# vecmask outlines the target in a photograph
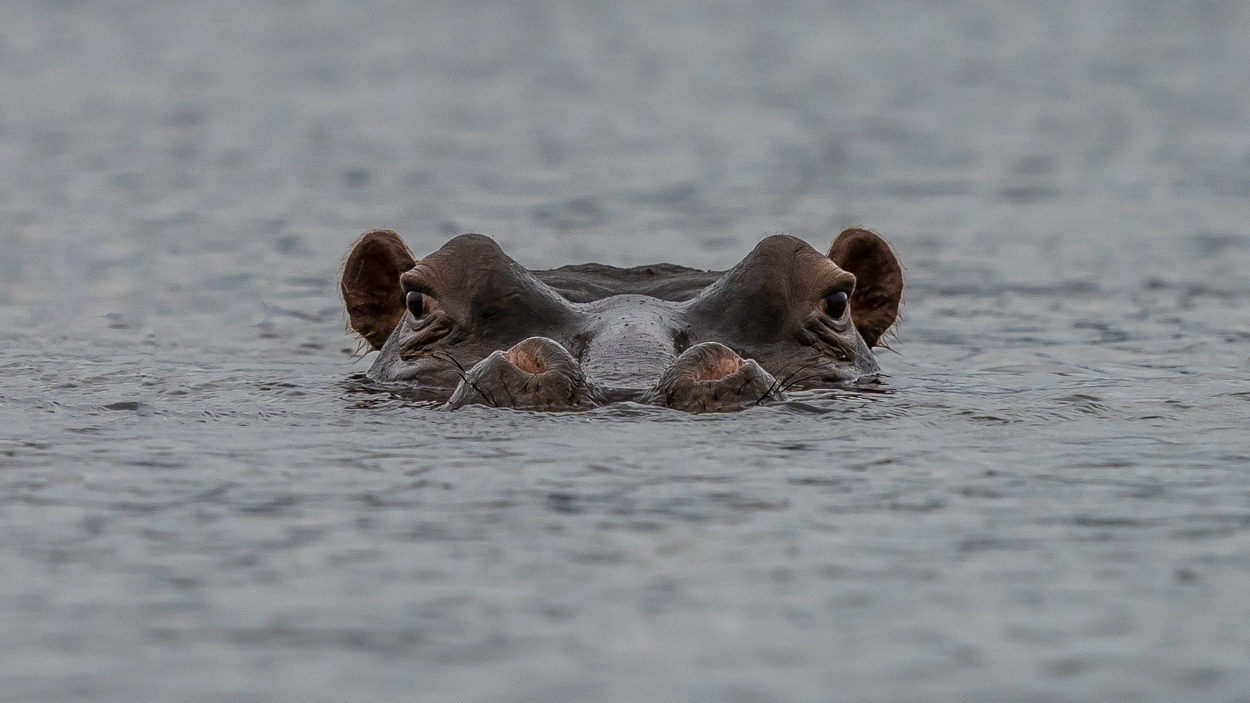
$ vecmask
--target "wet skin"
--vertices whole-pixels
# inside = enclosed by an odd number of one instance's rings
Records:
[[[798,238],[781,235],[765,238],[735,267],[722,273],[665,264],[624,269],[594,264],[531,272],[509,258],[491,238],[475,234],[460,235],[420,261],[414,258],[396,233],[380,229],[364,234],[349,253],[340,282],[352,329],[380,352],[368,375],[375,380],[407,383],[439,391],[449,409],[475,404],[546,410],[571,410],[628,400],[696,412],[730,411],[784,398],[787,388],[830,387],[879,373],[871,348],[896,320],[903,287],[901,268],[885,240],[866,229],[849,229],[840,234],[824,256]]]

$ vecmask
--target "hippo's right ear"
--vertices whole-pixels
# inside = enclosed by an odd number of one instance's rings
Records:
[[[849,301],[853,324],[870,347],[875,346],[880,338],[896,321],[904,287],[901,267],[887,242],[874,232],[860,228],[849,228],[840,233],[831,246],[827,256],[842,269],[856,275],[856,286]]]
[[[341,278],[341,292],[348,311],[350,328],[359,334],[376,350],[384,345],[406,310],[400,275],[412,268],[416,261],[397,233],[387,230],[374,230],[366,233],[355,243],[345,262]]]

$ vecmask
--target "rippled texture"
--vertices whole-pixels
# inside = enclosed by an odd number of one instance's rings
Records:
[[[29,701],[1249,701],[1250,682],[1250,70],[1250,9],[1238,2],[692,3],[7,3],[0,29],[0,691]],[[883,388],[800,395],[787,404],[710,417],[623,404],[580,414],[431,410],[416,397],[363,383],[334,287],[339,263],[356,234],[374,226],[398,229],[421,255],[463,230],[487,232],[524,265],[673,263],[724,269],[766,234],[785,230],[821,247],[851,223],[881,230],[906,264],[909,285]]]

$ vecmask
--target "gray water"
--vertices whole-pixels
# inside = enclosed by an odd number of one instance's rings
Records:
[[[16,701],[1031,701],[1250,701],[1250,6],[1242,2],[531,2],[12,2],[0,9],[0,699]],[[764,235],[786,231],[821,247],[852,223],[883,232],[908,268],[904,314],[882,362],[885,392],[832,391],[727,416],[695,416],[625,404],[582,414],[539,414],[480,408],[448,413],[368,387],[336,294],[337,269],[353,238],[374,226],[398,229],[420,257],[461,231],[485,232],[531,268],[586,262],[731,267]]]

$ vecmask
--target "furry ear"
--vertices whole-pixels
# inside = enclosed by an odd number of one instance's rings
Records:
[[[840,233],[831,246],[827,256],[841,268],[855,275],[857,284],[849,302],[853,323],[867,344],[872,348],[897,319],[904,285],[901,267],[887,242],[880,236],[866,229],[850,228]]]
[[[399,236],[391,230],[373,230],[364,234],[354,245],[346,260],[342,272],[340,289],[348,312],[350,328],[364,338],[374,350],[381,349],[405,313],[406,307],[399,276],[412,268],[416,261]]]

